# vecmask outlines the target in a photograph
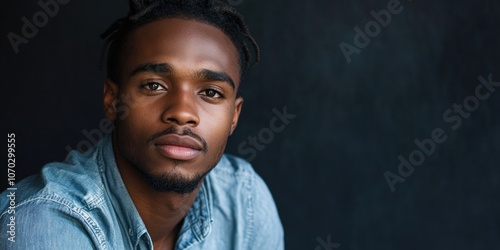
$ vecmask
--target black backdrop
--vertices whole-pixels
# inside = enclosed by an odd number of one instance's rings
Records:
[[[253,156],[252,164],[268,184],[274,196],[285,228],[287,249],[500,249],[500,219],[499,119],[500,87],[485,87],[490,80],[500,82],[499,20],[500,1],[411,1],[379,0],[365,1],[231,0],[232,4],[244,15],[252,32],[262,49],[262,62],[249,73],[243,83],[244,108],[238,129],[230,139],[227,152],[246,158]],[[111,22],[128,12],[125,0],[100,1],[60,0],[60,8],[45,20],[36,1],[1,2],[0,47],[2,95],[2,134],[16,133],[16,179],[37,173],[45,162],[63,160],[68,147],[74,148],[87,139],[82,131],[94,131],[103,117],[101,103],[104,74],[99,68],[101,41],[98,36]],[[40,27],[27,44],[19,44],[17,54],[8,38],[10,32],[22,35],[23,17],[36,18]],[[287,113],[297,115],[280,131],[270,132],[270,121],[286,108]],[[384,15],[379,25],[372,13],[391,13],[390,20]],[[6,167],[2,167],[1,181],[3,190],[7,181]],[[341,45],[352,52],[349,63],[341,49]],[[254,136],[259,144],[250,149],[249,136]],[[394,181],[393,193],[383,173]],[[355,27],[372,35],[365,37],[357,33]]]

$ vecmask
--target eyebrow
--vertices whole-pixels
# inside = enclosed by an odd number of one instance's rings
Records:
[[[144,63],[146,64],[142,64],[137,67],[130,73],[129,78],[143,72],[149,72],[165,74],[170,74],[173,72],[173,68],[168,64],[164,63]]]
[[[203,69],[194,73],[197,79],[209,81],[217,81],[224,82],[230,85],[234,89],[236,88],[235,84],[233,80],[227,73],[223,72],[206,69]],[[146,63],[138,66],[130,73],[129,77],[132,77],[140,73],[145,72],[149,72],[163,74],[167,75],[172,74],[174,70],[172,66],[166,63]]]
[[[199,79],[211,81],[219,81],[227,83],[234,89],[235,89],[235,84],[231,77],[226,73],[224,72],[215,71],[206,69],[202,69],[204,70],[201,70],[196,74]]]

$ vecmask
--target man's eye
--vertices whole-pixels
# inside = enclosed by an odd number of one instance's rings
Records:
[[[150,82],[143,84],[143,88],[145,88],[147,90],[151,91],[164,90],[164,89],[159,83],[153,82]]]
[[[207,89],[202,92],[205,96],[212,98],[221,98],[222,96],[223,95],[219,92],[215,90],[211,89]]]

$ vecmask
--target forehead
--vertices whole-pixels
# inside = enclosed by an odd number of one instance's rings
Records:
[[[167,63],[173,66],[173,70],[180,73],[193,72],[202,69],[206,69],[224,72],[231,76],[236,83],[239,83],[240,68],[238,62],[238,53],[236,48],[229,37],[217,27],[196,20],[177,18],[167,18],[152,22],[135,29],[130,35],[126,42],[124,51],[125,55],[123,65],[125,74],[130,73],[133,69],[139,65],[147,63]]]

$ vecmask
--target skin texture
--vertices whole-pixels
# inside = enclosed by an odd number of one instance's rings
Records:
[[[237,94],[240,80],[240,71],[237,51],[230,38],[217,28],[199,21],[177,18],[168,18],[152,22],[136,29],[132,32],[125,46],[123,66],[121,70],[120,83],[115,83],[108,79],[104,87],[104,107],[107,117],[115,121],[116,128],[113,134],[114,151],[117,164],[128,191],[153,240],[155,249],[173,249],[183,219],[198,193],[200,182],[205,174],[213,168],[220,159],[224,151],[228,137],[235,130],[243,101]],[[190,189],[180,185],[183,191],[170,191],[162,190],[161,182],[176,182],[196,184]],[[187,142],[191,146],[195,145],[195,150],[185,146],[181,147],[164,138],[174,135],[177,140]],[[156,187],[145,177],[155,178],[160,184]],[[167,144],[168,151],[161,150]]]

